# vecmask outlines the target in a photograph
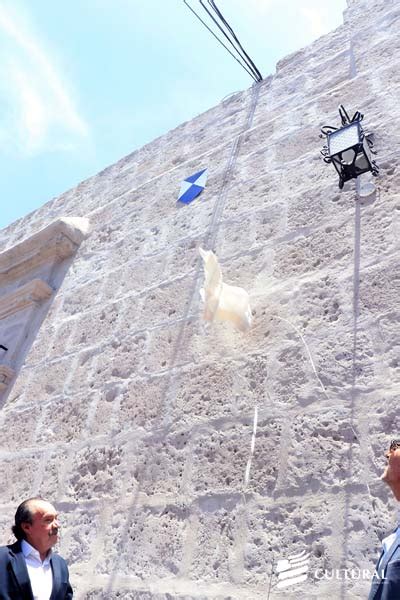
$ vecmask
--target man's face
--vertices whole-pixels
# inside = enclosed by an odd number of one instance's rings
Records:
[[[56,510],[50,503],[39,500],[35,500],[30,507],[32,514],[32,523],[23,523],[22,527],[25,533],[27,541],[40,552],[46,552],[56,544],[58,540],[59,527],[58,516]]]
[[[388,484],[391,489],[397,500],[400,500],[400,445],[392,444],[389,450],[386,455],[388,462],[381,478],[384,482]]]

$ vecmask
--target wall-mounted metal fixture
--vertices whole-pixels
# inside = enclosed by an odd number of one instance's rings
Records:
[[[356,179],[360,175],[367,172],[371,172],[375,177],[379,174],[379,168],[371,156],[376,153],[373,149],[372,133],[368,133],[363,130],[361,123],[363,116],[359,111],[356,111],[351,120],[343,105],[339,105],[339,112],[341,119],[342,127],[338,128],[330,126],[325,126],[321,128],[321,139],[326,135],[327,143],[322,149],[321,153],[324,157],[324,162],[333,164],[339,176],[339,188],[342,189],[345,182],[352,179]]]
[[[0,349],[4,350],[6,352],[8,351],[8,347],[7,349],[4,345],[0,344]]]

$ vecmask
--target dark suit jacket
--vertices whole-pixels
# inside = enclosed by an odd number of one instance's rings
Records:
[[[0,600],[34,600],[27,568],[24,556],[22,552],[20,541],[14,544],[9,546],[0,547]],[[73,596],[73,592],[69,582],[69,575],[67,566],[65,560],[55,553],[50,560],[53,575],[53,586],[50,600],[71,600]]]
[[[385,558],[382,564],[378,564],[383,554],[382,552],[376,568],[376,573],[373,578],[370,592],[368,600],[400,600],[400,544],[396,543],[394,547],[390,549],[389,553]]]

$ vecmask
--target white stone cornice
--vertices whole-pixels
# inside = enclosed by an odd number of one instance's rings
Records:
[[[15,290],[1,297],[0,298],[0,320],[5,318],[27,307],[48,299],[52,295],[53,291],[49,285],[40,279],[35,279]]]
[[[6,365],[0,365],[0,392],[7,388],[8,385],[15,373],[13,369]]]
[[[89,223],[87,219],[81,218],[63,218],[54,222],[42,230],[5,251],[0,254],[0,284],[4,284],[15,280],[44,263],[53,260],[61,261],[70,256],[77,250],[83,239],[88,235]]]

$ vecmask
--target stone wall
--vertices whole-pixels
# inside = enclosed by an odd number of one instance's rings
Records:
[[[370,584],[366,579],[317,579],[315,569],[373,569],[381,537],[394,524],[396,507],[378,478],[384,463],[383,448],[400,430],[397,391],[400,379],[399,260],[400,181],[397,162],[400,146],[399,96],[400,92],[399,46],[400,0],[349,0],[342,27],[277,63],[276,74],[163,136],[0,232],[0,251],[5,252],[62,217],[86,217],[92,230],[64,271],[42,325],[35,321],[32,347],[0,412],[0,529],[2,542],[8,542],[10,522],[19,499],[40,493],[54,502],[64,517],[61,551],[69,562],[77,599],[165,600],[303,598],[365,598]],[[365,125],[374,132],[381,173],[374,196],[360,199],[352,182],[340,193],[333,167],[324,165],[320,156],[319,126],[338,123],[337,106],[342,102],[351,114],[358,109],[366,115]],[[226,282],[244,287],[250,293],[255,322],[247,334],[237,333],[225,324],[203,325],[199,289],[203,278],[198,246],[216,250]],[[305,582],[279,591],[272,565],[304,549],[310,552],[310,574]],[[181,179],[207,166],[210,176],[204,193],[189,207],[175,203]],[[249,455],[256,406],[258,426],[248,488],[244,489],[244,474]],[[0,296],[6,295],[5,280],[0,278]]]

